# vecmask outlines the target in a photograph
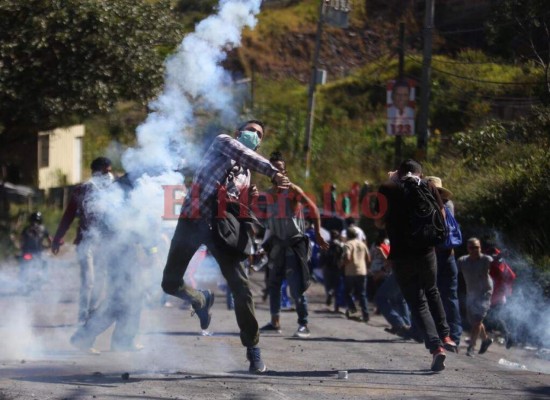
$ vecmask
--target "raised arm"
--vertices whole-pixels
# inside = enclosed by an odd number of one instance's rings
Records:
[[[269,177],[276,182],[279,187],[284,188],[288,187],[289,181],[287,177],[282,174],[266,159],[254,151],[248,148],[235,139],[225,134],[221,134],[216,137],[213,144],[214,148],[221,153],[234,160],[244,168],[258,172]]]
[[[320,214],[318,209],[316,205],[305,193],[299,186],[290,183],[290,191],[293,195],[295,200],[300,202],[306,205],[310,211],[310,217],[314,220],[314,224],[316,236],[316,241],[319,246],[324,250],[328,249],[329,245],[324,239],[321,234],[321,223]]]
[[[215,149],[238,163],[244,168],[255,171],[272,178],[279,172],[269,161],[254,151],[246,147],[237,140],[226,134],[221,134],[216,137],[213,144]]]

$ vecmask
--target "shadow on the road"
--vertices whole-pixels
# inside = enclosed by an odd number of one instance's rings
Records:
[[[201,336],[200,332],[195,331],[191,332],[187,332],[161,331],[150,331],[148,332],[144,332],[143,335],[155,335],[178,336]],[[221,332],[215,331],[217,332],[213,332],[211,336],[217,337],[222,336],[239,336],[241,335],[237,332]]]
[[[304,339],[302,338],[288,337],[284,340],[308,341],[334,342],[351,343],[396,343],[411,342],[404,339],[356,339],[350,338],[328,337],[311,337]]]
[[[319,310],[314,310],[313,313],[316,314],[322,314],[324,318],[325,317],[338,318],[344,319],[346,318],[344,313],[338,312],[332,311],[334,310],[325,309],[321,309]]]
[[[75,323],[73,324],[64,324],[52,325],[36,324],[32,325],[32,328],[41,329],[47,329],[66,328],[73,328],[77,326],[77,324]]]
[[[118,374],[104,374],[98,372],[91,374],[63,375],[57,376],[44,375],[14,378],[14,380],[34,382],[45,383],[52,383],[85,386],[108,387],[115,387],[124,381],[125,382],[139,382],[141,379],[128,378],[123,380],[122,376]]]
[[[247,372],[243,371],[236,371],[229,374],[202,374],[183,372],[162,373],[163,376],[143,376],[152,372],[144,371],[137,371],[132,374],[126,373],[114,373],[104,374],[100,372],[95,372],[91,374],[59,375],[38,375],[13,378],[14,380],[41,383],[62,384],[79,386],[100,387],[116,387],[123,383],[152,382],[163,381],[167,382],[185,380],[197,380],[220,379],[226,380],[233,379],[241,380],[245,379],[256,380],[258,375],[251,375]]]
[[[407,370],[375,369],[368,369],[362,368],[360,369],[349,369],[347,374],[375,374],[398,375],[432,375],[435,373],[430,370]],[[338,373],[336,370],[327,370],[323,371],[267,371],[266,376],[293,377],[310,377],[314,378],[329,377],[336,377]]]
[[[539,386],[541,387],[536,387],[528,388],[524,389],[528,392],[532,393],[533,395],[532,399],[542,399],[542,398],[546,399],[550,398],[550,386]]]

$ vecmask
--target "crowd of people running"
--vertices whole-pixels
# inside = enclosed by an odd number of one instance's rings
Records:
[[[329,208],[322,209],[298,186],[290,182],[284,156],[276,151],[268,160],[256,153],[265,133],[262,121],[250,120],[237,128],[233,136],[223,134],[216,137],[197,168],[165,257],[161,259],[150,243],[141,243],[140,257],[165,264],[161,286],[165,294],[177,297],[188,303],[199,319],[202,332],[207,332],[211,320],[215,294],[183,280],[187,269],[198,250],[205,246],[211,259],[215,260],[227,282],[229,306],[234,309],[252,374],[267,371],[259,347],[260,333],[281,332],[281,313],[288,287],[298,317],[297,338],[309,338],[307,290],[312,282],[321,282],[325,287],[326,305],[352,319],[368,323],[373,311],[387,319],[389,333],[424,344],[433,356],[431,369],[438,372],[445,368],[446,351],[458,352],[464,326],[471,331],[465,355],[484,354],[493,342],[488,328],[503,335],[507,348],[515,343],[505,317],[506,299],[511,293],[515,275],[495,246],[473,237],[466,240],[467,255],[457,258],[453,247],[411,243],[407,227],[410,222],[408,201],[403,183],[406,178],[423,185],[436,206],[436,212],[448,219],[454,214],[452,192],[444,187],[439,177],[424,176],[421,165],[413,160],[404,160],[379,188],[355,184],[350,191],[337,196],[336,185],[328,186]],[[138,350],[142,347],[136,341],[143,294],[135,288],[148,288],[139,281],[146,278],[133,269],[125,271],[119,259],[137,260],[137,243],[127,243],[112,256],[106,249],[106,236],[117,234],[102,221],[91,200],[115,185],[130,193],[134,184],[125,176],[114,181],[109,158],[99,157],[91,163],[92,178],[75,189],[51,243],[52,252],[56,255],[73,220],[79,219],[76,241],[81,281],[77,330],[70,341],[78,349],[97,354],[93,345],[97,336],[115,323],[111,344],[113,350]],[[269,297],[271,320],[259,327],[246,267],[255,267],[259,255],[266,275],[265,298]],[[361,222],[352,216],[358,205],[365,205],[366,198],[376,226],[376,237],[368,239]],[[21,241],[43,240],[47,233],[34,213]],[[263,195],[251,181],[251,171],[267,176],[273,185]],[[459,291],[459,271],[465,284],[465,298]],[[237,218],[229,218],[231,204],[237,204]],[[269,196],[264,208],[258,209],[258,198]],[[30,239],[29,231],[35,231],[39,237]],[[34,245],[37,256],[43,247]],[[253,240],[261,233],[258,247]]]

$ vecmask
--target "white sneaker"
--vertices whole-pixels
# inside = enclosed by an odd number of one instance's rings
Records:
[[[310,336],[310,332],[309,328],[305,325],[300,325],[298,329],[294,334],[294,337],[303,338],[307,338]]]

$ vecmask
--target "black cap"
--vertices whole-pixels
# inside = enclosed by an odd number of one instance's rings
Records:
[[[96,172],[101,171],[106,168],[112,165],[111,160],[105,157],[99,157],[95,159],[91,163],[90,167],[92,171],[92,172]]]
[[[418,175],[422,174],[422,167],[420,163],[412,159],[407,159],[401,163],[398,169],[398,173],[399,177],[402,177],[406,175],[410,172],[410,173],[414,175]]]
[[[42,221],[42,216],[41,212],[34,212],[29,216],[29,220],[30,222],[34,222],[41,223]]]

